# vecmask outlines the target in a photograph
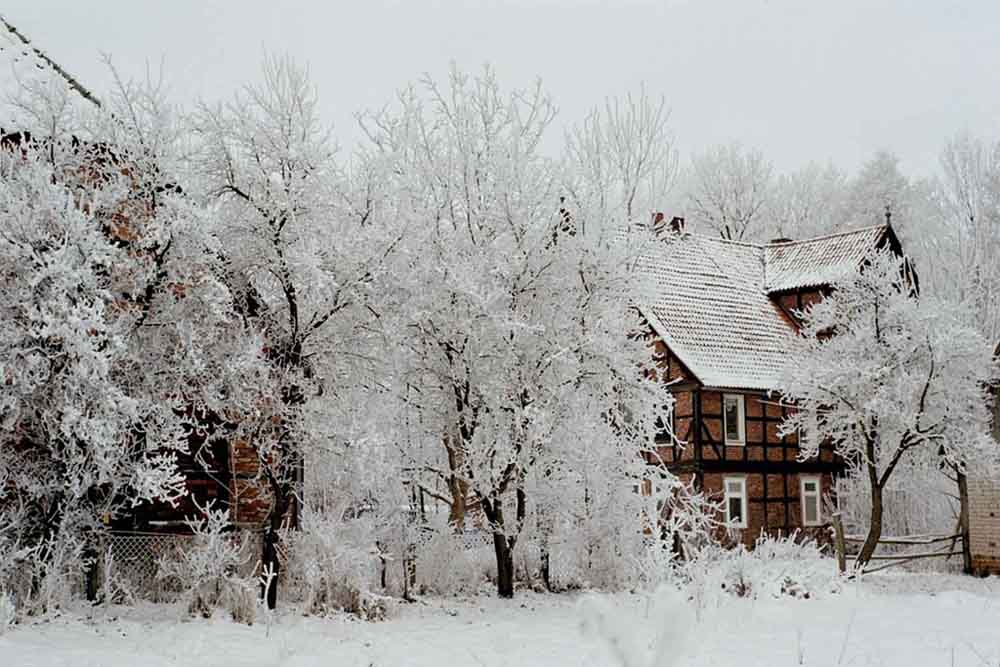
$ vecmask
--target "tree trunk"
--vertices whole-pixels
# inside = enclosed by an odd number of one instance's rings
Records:
[[[270,579],[262,579],[261,594],[266,601],[268,609],[272,610],[276,608],[277,596],[277,582],[281,567],[278,550],[279,531],[284,517],[289,507],[290,501],[289,495],[276,490],[274,501],[271,508],[268,524],[263,535],[263,550],[262,559],[263,575],[271,574]]]
[[[842,575],[846,570],[846,547],[844,530],[840,512],[833,513],[832,520],[834,531],[834,539],[835,553],[838,564],[838,570]]]
[[[280,570],[280,561],[278,557],[277,541],[278,537],[277,531],[273,526],[269,526],[265,531],[263,539],[263,556],[262,561],[264,578],[261,585],[261,596],[265,599],[268,609],[272,610],[276,609],[277,595],[277,580]],[[267,578],[268,573],[274,575]]]
[[[410,573],[409,560],[405,555],[402,560],[403,580],[403,599],[408,602],[412,601],[410,593]]]
[[[494,532],[493,537],[498,573],[497,585],[499,597],[508,599],[513,598],[514,566],[512,547],[504,533]]]
[[[872,505],[869,530],[861,549],[855,561],[855,569],[859,570],[868,564],[876,549],[882,533],[883,509],[883,489],[874,478],[875,474],[873,466],[869,466],[869,476],[872,481],[870,488]]]
[[[969,574],[973,574],[973,567],[970,542],[970,528],[969,523],[970,515],[968,487],[968,482],[966,474],[957,467],[955,467],[956,476],[960,502],[960,509],[959,522],[962,544],[963,572]]]
[[[538,524],[540,531],[539,547],[540,553],[540,573],[545,587],[548,592],[552,592],[551,574],[550,551],[549,539],[553,532],[553,527],[552,523],[549,519],[549,514],[542,506],[537,509]]]
[[[513,549],[516,538],[509,538],[504,531],[504,518],[501,500],[491,501],[487,498],[480,497],[480,503],[486,517],[493,529],[493,538],[497,569],[497,584],[499,598],[513,598],[514,565],[513,558]]]
[[[96,602],[100,585],[99,580],[99,574],[102,562],[107,565],[103,557],[104,555],[101,550],[97,549],[92,546],[88,546],[83,553],[88,563],[85,576],[85,594],[87,602]],[[105,596],[110,592],[105,591]]]
[[[387,587],[387,560],[384,554],[382,545],[376,540],[376,549],[378,553],[378,557],[380,562],[380,585],[383,590]]]
[[[547,543],[547,540],[543,540],[540,552],[540,571],[545,587],[548,592],[552,592],[550,561],[550,554]]]
[[[463,534],[465,526],[465,517],[467,508],[466,497],[468,490],[468,484],[458,474],[462,467],[464,457],[461,449],[452,445],[452,440],[445,435],[444,444],[448,457],[449,469],[451,474],[447,481],[452,501],[449,510],[449,522],[456,534]]]
[[[679,532],[674,532],[672,540],[672,552],[675,556],[678,562],[683,562],[687,561],[686,554],[681,536]]]
[[[456,534],[460,534],[464,533],[466,508],[465,497],[461,483],[453,476],[449,482],[449,486],[451,493],[452,501],[449,507],[449,515],[448,522],[452,527]]]

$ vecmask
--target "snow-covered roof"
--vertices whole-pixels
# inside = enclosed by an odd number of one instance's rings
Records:
[[[675,235],[651,246],[638,265],[653,282],[640,308],[657,334],[705,386],[764,390],[775,389],[787,358],[789,337],[794,326],[769,295],[775,291],[829,284],[859,265],[863,258],[877,247],[888,229],[884,225],[811,240],[762,245],[729,241],[690,234]]]
[[[764,247],[766,288],[770,292],[775,292],[831,284],[857,268],[886,235],[889,226],[885,224],[807,240],[769,244]]]

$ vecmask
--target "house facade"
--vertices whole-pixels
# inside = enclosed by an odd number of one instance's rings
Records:
[[[662,381],[669,383],[675,402],[671,434],[662,435],[651,463],[660,464],[723,502],[725,520],[741,541],[750,545],[762,531],[775,535],[799,531],[827,541],[830,503],[834,500],[835,477],[845,469],[830,445],[820,444],[818,456],[801,460],[799,434],[780,435],[779,426],[792,409],[775,392],[788,355],[789,336],[798,330],[800,311],[828,295],[837,281],[857,268],[874,253],[885,246],[902,255],[899,241],[888,224],[802,241],[781,240],[759,245],[686,233],[677,218],[642,259],[641,266],[651,280],[640,306]]]

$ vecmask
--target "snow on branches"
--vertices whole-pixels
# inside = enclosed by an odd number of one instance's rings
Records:
[[[644,342],[630,335],[639,325],[629,308],[629,243],[618,243],[597,223],[586,234],[583,221],[603,222],[594,211],[565,205],[567,175],[538,148],[554,116],[554,106],[541,88],[504,93],[491,69],[474,78],[454,70],[446,87],[428,79],[401,94],[398,109],[369,117],[366,124],[378,158],[387,162],[394,214],[407,222],[405,279],[399,285],[397,320],[393,327],[400,404],[423,426],[419,437],[437,446],[409,450],[429,453],[407,466],[420,472],[420,483],[450,505],[451,521],[460,529],[469,507],[480,509],[494,538],[500,596],[513,594],[513,551],[529,519],[558,511],[558,502],[543,490],[556,483],[565,493],[563,500],[576,496],[582,474],[605,489],[618,485],[620,498],[644,472],[640,451],[649,447],[669,398],[661,386],[647,380],[639,370],[650,361]],[[587,473],[584,469],[600,460],[609,464]],[[632,518],[636,532],[641,529],[637,514]]]
[[[802,313],[804,325],[792,343],[793,351],[779,393],[800,409],[783,424],[782,433],[804,432],[802,457],[814,456],[821,441],[831,440],[840,456],[866,476],[872,499],[870,531],[857,560],[862,566],[870,558],[882,530],[882,491],[895,472],[912,465],[953,467],[960,475],[968,466],[994,463],[996,446],[987,437],[986,385],[997,373],[990,345],[966,322],[960,306],[917,295],[915,282],[906,261],[885,249],[836,287],[832,294]]]

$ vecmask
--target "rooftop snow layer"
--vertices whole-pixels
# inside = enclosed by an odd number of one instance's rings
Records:
[[[888,228],[884,225],[805,241],[760,245],[685,234],[653,244],[640,262],[640,269],[652,277],[652,292],[641,308],[656,332],[705,386],[765,390],[775,389],[787,357],[789,336],[794,330],[791,322],[769,296],[773,292],[834,283],[859,265],[880,243]]]
[[[769,293],[832,284],[858,267],[880,242],[886,233],[886,224],[807,240],[764,245],[766,287]]]

